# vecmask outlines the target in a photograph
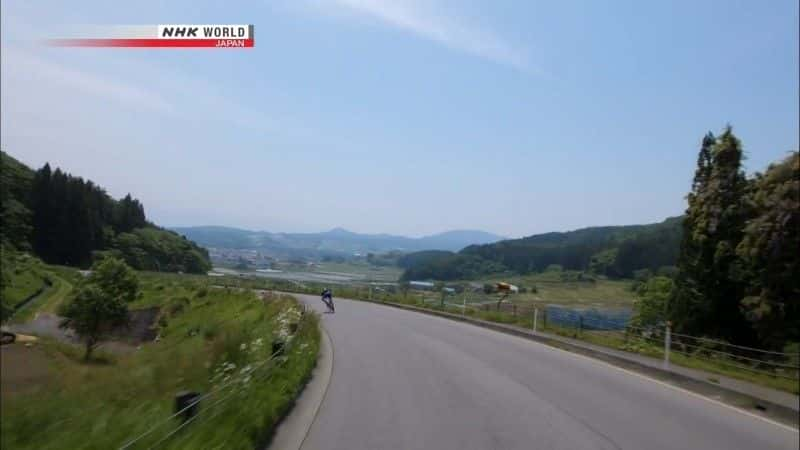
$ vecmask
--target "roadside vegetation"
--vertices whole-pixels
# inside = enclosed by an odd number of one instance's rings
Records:
[[[117,448],[141,434],[146,434],[129,448],[231,448],[250,449],[265,445],[280,418],[284,416],[313,371],[319,344],[318,319],[289,296],[269,296],[265,299],[248,289],[212,288],[207,277],[146,273],[134,275],[141,289],[137,297],[121,301],[134,312],[146,307],[158,307],[158,315],[151,325],[158,336],[155,342],[137,342],[115,333],[113,345],[100,344],[87,360],[85,350],[73,343],[41,338],[33,343],[4,345],[1,383],[3,400],[0,415],[0,445],[4,448],[68,449],[75,448]],[[175,395],[182,390],[204,395],[191,422],[172,434],[184,421],[179,417],[169,418],[175,411]],[[79,283],[59,311],[65,312],[88,292],[107,297],[109,289],[94,273]],[[69,269],[53,267],[63,281],[73,275]],[[123,270],[115,279],[130,280]]]

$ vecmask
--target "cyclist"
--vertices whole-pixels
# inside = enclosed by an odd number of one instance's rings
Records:
[[[329,313],[334,313],[335,311],[332,297],[332,293],[329,288],[325,288],[322,293],[321,296],[322,301],[325,303]]]

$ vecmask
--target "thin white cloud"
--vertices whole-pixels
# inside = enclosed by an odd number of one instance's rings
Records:
[[[60,89],[65,93],[73,92],[116,103],[119,108],[155,112],[171,118],[200,122],[225,122],[258,131],[272,131],[278,128],[274,120],[260,112],[234,101],[219,93],[218,86],[211,82],[149,64],[143,60],[132,60],[122,57],[104,56],[104,67],[87,67],[77,61],[48,59],[45,52],[13,46],[3,46],[3,87],[25,92],[12,98],[18,102],[36,102],[43,94],[35,86]],[[10,99],[4,96],[4,104]]]
[[[532,70],[526,54],[493,32],[468,23],[455,17],[452,13],[445,13],[435,6],[433,1],[422,2],[411,0],[322,0],[314,3],[322,9],[332,13],[350,12],[369,17],[390,26],[438,43],[449,48],[477,56],[487,60],[506,65],[525,71]]]
[[[57,84],[71,89],[75,89],[89,95],[111,99],[122,105],[165,113],[172,113],[176,110],[173,105],[155,92],[141,87],[107,78],[41,58],[30,53],[14,49],[10,47],[5,47],[3,61],[9,71],[13,69],[16,73],[45,78],[47,83]]]

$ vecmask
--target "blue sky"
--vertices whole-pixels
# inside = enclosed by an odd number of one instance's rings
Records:
[[[730,123],[745,145],[747,171],[760,170],[798,147],[798,10],[797,1],[474,1],[286,0],[225,5],[220,2],[2,2],[2,148],[35,168],[47,161],[100,183],[115,197],[130,192],[144,202],[149,219],[166,226],[218,224],[276,231],[316,231],[340,226],[357,231],[420,235],[452,229],[481,229],[512,237],[587,226],[654,222],[682,212],[701,137]],[[36,41],[74,24],[254,23],[256,47],[250,50],[63,49],[42,47]]]

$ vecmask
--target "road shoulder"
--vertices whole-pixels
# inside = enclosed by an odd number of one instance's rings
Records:
[[[282,422],[276,430],[274,437],[267,448],[285,450],[296,450],[300,449],[315,419],[327,392],[333,369],[333,348],[329,336],[321,322],[320,325],[321,334],[319,355],[311,379],[296,402],[291,412]]]

